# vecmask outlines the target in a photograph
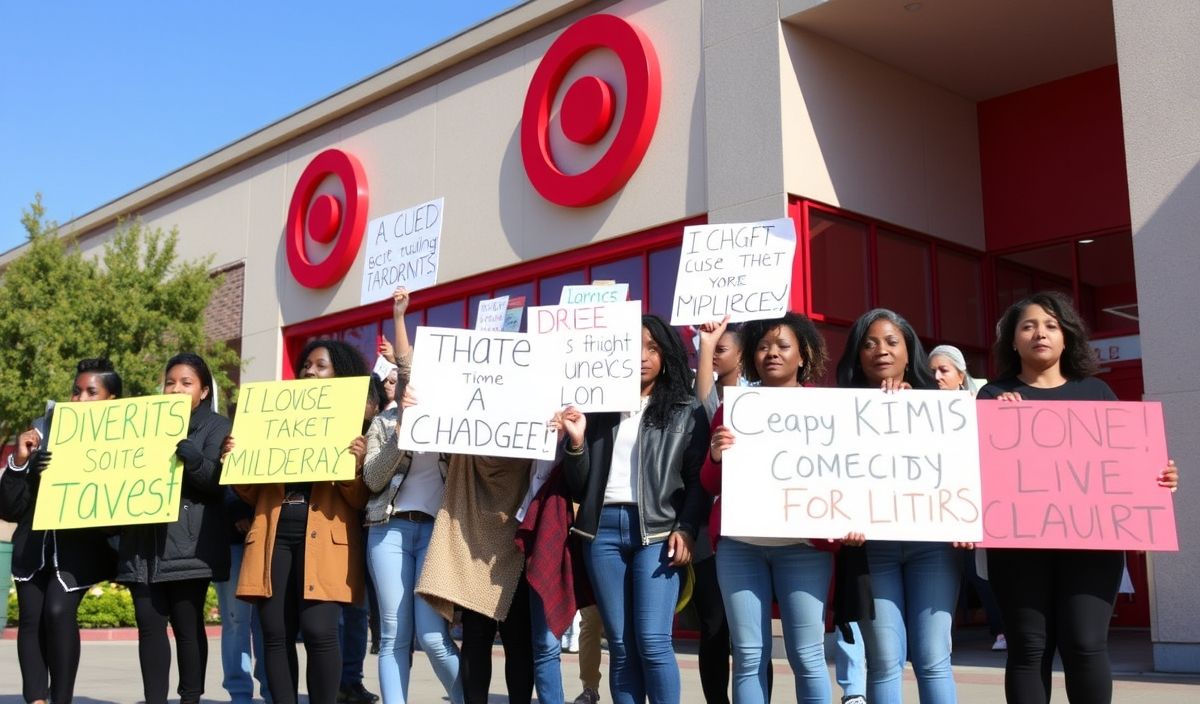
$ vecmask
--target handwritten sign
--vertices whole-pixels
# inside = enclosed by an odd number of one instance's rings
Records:
[[[389,361],[380,354],[377,359],[373,368],[373,374],[382,380],[386,380],[392,373],[398,371],[398,366]]]
[[[736,444],[723,455],[721,534],[742,537],[836,538],[855,530],[870,540],[978,541],[982,534],[977,422],[974,401],[968,392],[906,390],[890,395],[875,389],[789,389],[754,387],[726,387],[724,402],[725,424],[736,434]]]
[[[175,455],[176,444],[186,437],[191,410],[191,397],[175,394],[93,402],[59,403],[54,408],[49,444],[53,460],[42,476],[35,511],[33,529],[41,530],[172,522],[178,517],[183,467]]]
[[[563,287],[560,297],[560,305],[590,305],[626,302],[628,295],[629,283],[613,283],[611,284],[576,285],[567,285]]]
[[[369,377],[353,377],[248,383],[241,386],[238,396],[238,409],[232,432],[237,447],[224,458],[221,484],[250,484],[350,480],[355,477],[355,459],[348,449],[353,439],[361,434]]]
[[[985,500],[983,507],[984,545],[988,547],[1023,547],[1178,551],[1171,491],[1156,485],[1156,477],[1168,460],[1161,404],[1157,403],[1087,402],[1011,402],[979,401],[981,471]]]
[[[501,330],[508,332],[520,332],[522,316],[525,308],[526,296],[510,296],[507,303],[507,309]]]
[[[508,308],[509,296],[505,295],[496,298],[478,301],[475,329],[482,331],[500,331],[504,329]]]
[[[629,301],[609,304],[544,306],[530,308],[530,333],[554,337],[561,358],[560,371],[555,381],[559,383],[558,406],[574,405],[582,411],[633,411],[640,405],[641,321],[641,301]],[[548,378],[542,383],[552,383]]]
[[[753,223],[700,225],[685,228],[672,311],[671,325],[692,325],[721,319],[728,314],[732,322],[779,317],[788,310],[796,239],[792,221],[787,218]]]
[[[396,442],[404,449],[553,460],[558,434],[546,426],[557,408],[557,383],[547,383],[547,372],[562,363],[555,356],[555,341],[525,333],[489,332],[419,326],[417,330],[412,368],[413,391],[418,403],[403,412]]]
[[[364,263],[360,303],[365,304],[390,298],[395,288],[401,284],[411,292],[433,286],[437,281],[443,209],[443,199],[439,198],[416,206],[369,221],[365,232]]]

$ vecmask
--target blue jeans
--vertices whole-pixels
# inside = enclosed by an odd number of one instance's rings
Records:
[[[342,604],[339,626],[339,637],[342,655],[342,671],[339,687],[343,688],[362,683],[364,674],[364,663],[367,652],[369,636],[369,607],[352,604]]]
[[[595,594],[598,608],[608,638],[610,658],[610,693],[614,704],[642,704],[648,697],[651,704],[678,704],[681,695],[680,674],[673,650],[672,633],[674,610],[680,587],[680,570],[669,566],[667,542],[642,545],[637,507],[633,505],[603,506],[596,537],[584,551],[584,560]]]
[[[529,590],[531,630],[535,685],[539,703],[556,704],[565,700],[561,670],[561,639],[553,634],[547,623],[543,601],[531,585]]]
[[[961,554],[949,543],[902,541],[869,541],[866,546],[870,570],[876,616],[874,620],[860,622],[865,645],[868,669],[868,702],[901,702],[901,676],[906,659],[912,659],[921,704],[952,704],[958,700],[951,667],[951,627],[961,574]]]
[[[378,661],[382,700],[390,704],[407,702],[414,637],[429,659],[433,670],[454,704],[463,703],[462,684],[459,675],[459,650],[449,634],[447,622],[423,599],[418,597],[413,589],[423,567],[433,527],[433,522],[419,523],[396,517],[384,525],[371,526],[368,533],[368,565],[379,599],[381,640]]]
[[[833,555],[806,545],[760,546],[722,537],[716,551],[716,569],[730,631],[733,659],[733,700],[739,704],[765,703],[768,699],[768,670],[771,666],[771,613],[772,595],[778,600],[787,655],[795,677],[796,702],[827,704],[831,698],[831,687],[824,654],[825,605],[833,570]]]
[[[837,629],[836,649],[834,654],[836,679],[842,691],[843,697],[866,695],[866,670],[865,649],[861,630],[857,622],[850,622],[849,627],[852,632],[854,643],[849,643],[842,637],[840,628]]]
[[[244,553],[244,545],[232,545],[230,580],[214,583],[222,622],[221,643],[221,653],[223,672],[223,686],[234,704],[248,704],[253,700],[254,679],[258,679],[260,695],[267,704],[271,703],[264,665],[263,635],[254,604],[236,599],[236,588]]]

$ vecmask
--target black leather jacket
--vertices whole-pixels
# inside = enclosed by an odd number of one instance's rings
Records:
[[[667,429],[641,425],[638,438],[638,508],[643,545],[664,541],[673,531],[684,531],[694,539],[700,527],[706,523],[711,500],[699,484],[699,472],[708,448],[710,433],[705,410],[694,400],[674,404]],[[572,530],[588,539],[594,539],[598,526],[610,469],[614,442],[621,413],[596,413],[588,414],[584,447],[580,454],[566,453],[563,460],[564,475],[573,499],[580,504]]]

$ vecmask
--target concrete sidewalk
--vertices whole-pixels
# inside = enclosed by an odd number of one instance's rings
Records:
[[[1111,652],[1117,674],[1114,702],[1161,704],[1200,700],[1200,677],[1173,677],[1145,673],[1149,663],[1149,639],[1144,631],[1113,631]],[[131,704],[142,701],[136,641],[90,641],[84,643],[75,701],[80,704]],[[960,703],[1003,702],[1003,653],[990,652],[986,631],[956,632],[954,667]],[[0,704],[21,704],[20,677],[14,640],[0,641]],[[416,655],[410,689],[410,701],[420,703],[445,701],[445,695],[423,655]],[[684,703],[703,702],[693,642],[681,641],[678,645]],[[205,703],[230,701],[221,687],[219,640],[210,640]],[[774,703],[794,702],[794,680],[786,660],[775,659]],[[577,656],[563,653],[562,663],[566,695],[572,699],[579,693]],[[496,647],[491,703],[505,703],[501,647]],[[374,656],[367,658],[365,686],[370,690],[379,693]],[[909,669],[905,677],[905,697],[908,702],[917,703],[916,686]],[[1066,702],[1061,672],[1056,672],[1054,701]],[[607,691],[602,691],[602,702],[610,701]],[[607,677],[602,683],[602,690],[607,688]],[[302,667],[304,650],[300,648]],[[607,673],[607,655],[603,669]]]

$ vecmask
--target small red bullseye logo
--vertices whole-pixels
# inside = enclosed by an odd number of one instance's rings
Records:
[[[364,233],[369,204],[366,176],[357,158],[340,150],[329,149],[317,155],[303,171],[293,193],[286,222],[285,234],[288,265],[295,280],[307,288],[326,288],[340,280],[349,270],[357,257]],[[314,198],[316,190],[328,175],[339,179],[344,195],[344,204],[333,195],[323,194]],[[324,259],[315,263],[308,258],[305,244],[306,235],[322,245],[333,243],[332,249]]]
[[[526,96],[521,128],[521,146],[524,165],[531,184],[547,200],[566,207],[583,207],[602,202],[622,188],[640,164],[650,143],[657,121],[661,100],[661,75],[657,57],[648,38],[636,27],[613,15],[600,14],[588,17],[572,25],[555,40],[536,69]],[[625,105],[616,134],[607,150],[592,167],[578,174],[565,174],[556,164],[550,148],[550,113],[556,96],[567,73],[580,58],[597,49],[611,50],[621,62],[626,82]],[[598,77],[588,75],[577,80],[568,87],[559,111],[563,134],[567,139],[581,145],[597,144],[609,131],[614,119],[615,101],[612,87]]]

